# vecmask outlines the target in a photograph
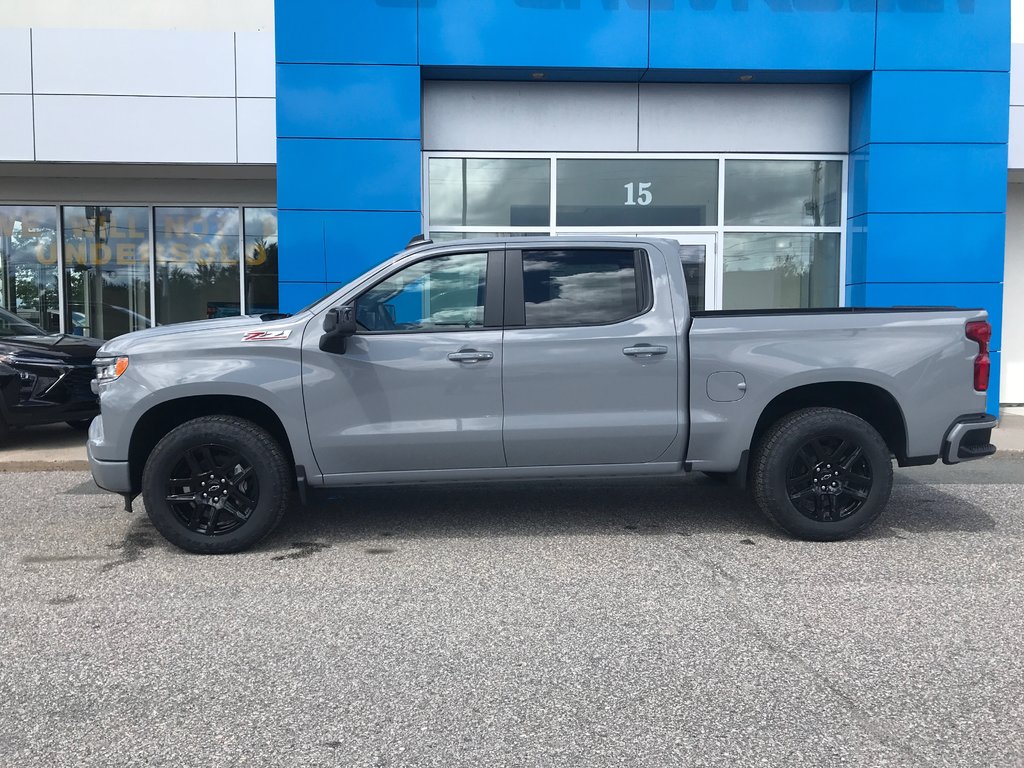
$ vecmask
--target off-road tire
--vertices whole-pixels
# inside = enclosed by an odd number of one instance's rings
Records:
[[[800,410],[784,416],[767,430],[756,448],[751,471],[751,478],[755,501],[761,510],[771,521],[794,537],[816,541],[837,541],[855,536],[874,522],[883,511],[889,499],[893,481],[891,452],[880,434],[864,420],[848,412],[836,408],[815,407]],[[817,520],[800,511],[792,499],[787,484],[799,451],[818,438],[848,440],[862,449],[860,466],[868,468],[871,482],[861,506],[841,519]]]
[[[159,441],[147,459],[142,480],[142,493],[147,513],[154,526],[169,542],[189,552],[200,554],[223,554],[241,551],[251,547],[268,535],[277,526],[287,507],[291,486],[290,464],[281,447],[267,431],[247,420],[231,416],[207,416],[191,420],[173,429]],[[242,456],[251,467],[258,486],[258,494],[250,514],[236,530],[221,534],[211,534],[197,530],[190,530],[174,511],[182,506],[173,508],[167,497],[172,472],[187,452],[210,444],[227,448]]]

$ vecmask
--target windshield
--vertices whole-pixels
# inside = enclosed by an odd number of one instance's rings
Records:
[[[46,332],[34,324],[4,309],[0,309],[0,337],[7,336],[47,336]]]

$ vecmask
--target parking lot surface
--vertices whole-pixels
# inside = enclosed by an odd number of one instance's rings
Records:
[[[169,547],[148,523],[139,500],[132,516],[122,511],[119,497],[99,493],[84,472],[8,473],[0,483],[0,766],[176,765],[429,766],[916,765],[995,766],[1024,764],[1024,461],[996,459],[970,466],[900,471],[889,510],[867,535],[845,543],[819,544],[789,540],[767,525],[742,493],[700,478],[356,489],[291,512],[279,530],[253,552],[200,558]]]

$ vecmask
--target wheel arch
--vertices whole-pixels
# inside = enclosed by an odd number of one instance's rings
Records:
[[[806,384],[789,389],[775,396],[764,408],[755,425],[748,448],[752,453],[766,431],[781,418],[795,411],[811,407],[832,407],[854,414],[870,424],[881,436],[901,466],[908,464],[907,448],[908,442],[907,423],[901,407],[895,397],[884,388],[871,383],[852,381],[833,381]]]
[[[129,444],[129,470],[133,489],[139,490],[146,460],[160,439],[172,429],[186,422],[199,417],[219,415],[243,418],[265,429],[281,447],[290,465],[294,482],[295,459],[288,433],[277,414],[267,405],[253,398],[237,395],[193,395],[167,400],[152,406],[136,421]]]

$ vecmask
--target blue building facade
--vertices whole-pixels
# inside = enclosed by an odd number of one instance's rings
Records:
[[[428,219],[425,198],[435,187],[423,132],[431,130],[424,97],[433,83],[522,84],[584,83],[625,84],[728,84],[748,90],[773,86],[840,86],[848,109],[844,145],[835,157],[843,163],[842,221],[827,222],[814,214],[809,238],[833,235],[842,248],[836,303],[851,305],[933,304],[986,307],[994,323],[993,391],[998,380],[1006,201],[1010,46],[1009,0],[350,0],[278,0],[276,14],[280,305],[291,310],[342,284],[403,246],[413,234],[438,227]],[[729,203],[715,222],[703,222],[723,241],[726,301],[738,274],[730,266],[750,257],[750,229],[763,222],[766,236],[779,233],[768,215],[730,231]],[[637,158],[699,158],[704,147],[688,146],[685,130],[673,147],[658,139],[656,152],[638,153]],[[472,207],[463,166],[463,212]],[[684,233],[692,223],[681,213],[674,231]],[[572,158],[571,136],[568,145],[545,147]],[[733,155],[716,154],[726,177]],[[551,231],[558,233],[556,204],[552,202]],[[490,156],[505,157],[501,146],[488,146]],[[515,221],[505,220],[490,231],[506,231]],[[757,158],[772,157],[759,146]]]

